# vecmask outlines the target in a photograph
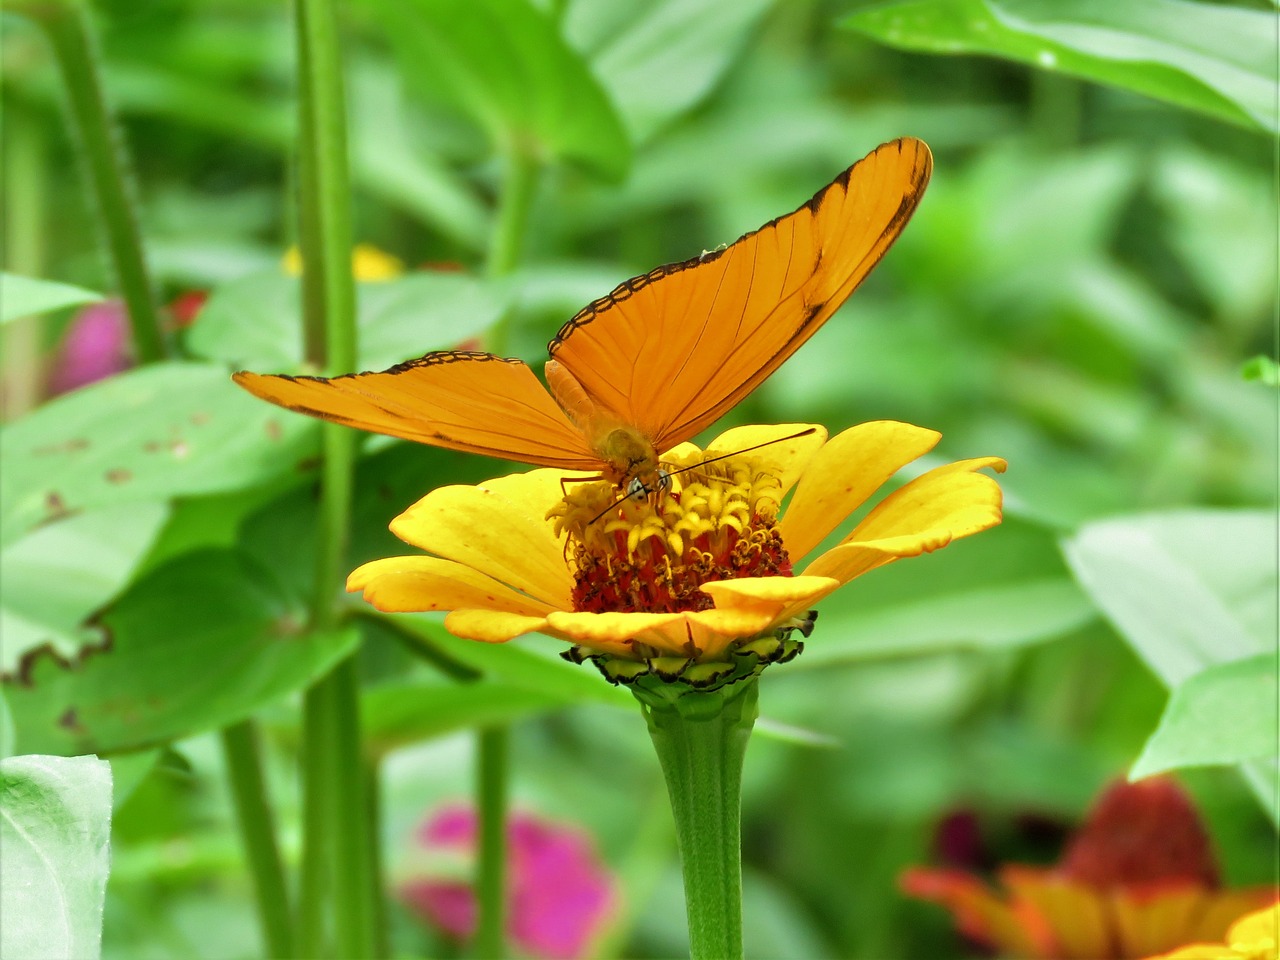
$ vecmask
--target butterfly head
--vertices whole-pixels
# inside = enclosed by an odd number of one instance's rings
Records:
[[[658,454],[651,442],[632,427],[620,426],[609,430],[595,447],[605,467],[604,476],[618,487],[626,496],[636,498],[637,492],[642,497],[647,493],[666,489],[659,466]]]

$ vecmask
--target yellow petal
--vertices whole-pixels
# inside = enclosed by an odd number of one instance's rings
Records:
[[[840,586],[842,581],[831,577],[813,576],[768,577],[715,581],[701,585],[700,589],[713,597],[717,609],[726,610],[734,609],[755,611],[768,614],[773,624],[784,621],[807,609]],[[757,633],[771,624],[766,624],[753,631]]]
[[[793,561],[804,557],[901,467],[922,455],[933,447],[941,436],[938,432],[895,421],[877,421],[862,424],[846,430],[829,440],[809,463],[779,526],[784,542]]]
[[[457,609],[467,607],[496,610],[532,616],[543,616],[552,609],[549,605],[518,593],[497,581],[462,564],[433,557],[412,556],[382,559],[365,564],[349,575],[346,588],[350,591],[362,590],[365,600],[383,612],[415,612]]]
[[[1270,940],[1273,947],[1280,943],[1280,904],[1276,904],[1243,917],[1231,926],[1227,936],[1228,942],[1234,946],[1249,947]]]
[[[1111,955],[1111,941],[1106,904],[1094,888],[1042,870],[1007,865],[1000,873],[1002,884],[1013,893],[1014,900],[1030,904],[1044,919],[1058,945],[1057,955],[1066,960],[1096,960]]]
[[[1148,960],[1248,960],[1248,958],[1222,943],[1213,944],[1209,943],[1200,943],[1183,947],[1173,951],[1148,958]]]
[[[791,488],[826,441],[828,432],[820,425],[794,423],[771,425],[748,425],[730,429],[710,443],[705,451],[708,458],[730,454],[763,444],[768,444],[745,455],[759,462],[763,469],[778,480],[783,495]],[[780,439],[807,430],[813,430],[809,435],[785,441]]]
[[[1112,889],[1109,902],[1113,929],[1113,942],[1117,943],[1120,955],[1126,957],[1143,957],[1187,943],[1195,938],[1195,921],[1203,914],[1210,892],[1198,881],[1173,882],[1167,881],[1156,890],[1119,887]]]
[[[528,503],[520,504],[488,488],[457,485],[438,488],[427,495],[390,523],[392,532],[405,541],[438,556],[461,563],[557,607],[571,607],[572,579],[564,558],[562,545],[555,539],[543,515],[553,502],[549,501],[536,516],[531,515]],[[514,488],[526,492],[514,478],[502,478],[504,492]],[[524,482],[530,487],[548,486],[544,477]]]
[[[807,575],[832,576],[844,582],[900,557],[914,556],[941,548],[956,539],[974,534],[998,524],[1001,519],[1001,490],[992,477],[971,472],[985,466],[1003,471],[1004,461],[994,458],[980,458],[951,464],[937,468],[915,479],[884,500],[855,529],[843,543],[815,559],[803,572]]]
[[[446,629],[460,638],[492,643],[502,643],[527,633],[543,632],[547,629],[546,618],[493,610],[461,609],[447,614],[444,623]]]
[[[569,640],[629,656],[633,655],[630,640],[650,644],[671,653],[679,655],[688,638],[683,629],[685,614],[677,612],[671,613],[610,612],[601,613],[557,611],[548,615],[547,624],[557,634]],[[679,624],[680,629],[671,634],[663,628]]]

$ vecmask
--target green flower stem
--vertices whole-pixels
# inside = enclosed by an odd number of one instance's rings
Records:
[[[350,656],[308,690],[304,700],[303,793],[304,848],[299,940],[307,957],[325,951],[325,919],[332,916],[333,950],[340,957],[361,958],[378,956],[381,938],[376,928],[382,887],[376,868],[359,728],[359,677],[355,658]],[[344,90],[336,21],[331,0],[295,0],[299,79],[299,131],[298,177],[299,243],[303,264],[303,319],[306,356],[317,368],[331,372],[350,372],[356,365],[355,291],[351,268],[351,222]],[[347,429],[326,423],[322,429],[323,457],[315,586],[310,621],[312,629],[330,629],[337,620],[337,594],[342,578],[351,504],[355,435]]]
[[[12,4],[9,8],[32,17],[46,33],[63,79],[73,128],[82,153],[121,294],[127,308],[138,363],[150,363],[164,358],[166,349],[152,295],[128,173],[122,135],[114,122],[105,97],[99,66],[100,59],[91,30],[86,4],[67,0],[32,0]]]
[[[10,272],[35,277],[43,276],[45,263],[45,212],[48,201],[48,153],[45,127],[29,109],[16,102],[8,106],[5,127],[4,184],[3,207],[6,269]],[[4,392],[2,418],[11,421],[37,405],[43,393],[41,356],[43,352],[43,326],[39,317],[26,317],[12,321],[0,334],[3,338]]]
[[[221,736],[240,831],[251,873],[266,956],[285,959],[294,956],[290,910],[271,812],[263,779],[258,729],[252,720],[246,720],[222,729]]]
[[[491,237],[486,263],[486,271],[491,280],[510,274],[519,261],[541,166],[530,151],[514,141],[504,153],[504,171],[496,223]],[[487,347],[491,352],[501,355],[505,354],[509,337],[510,311],[506,311],[490,329],[487,339]]]
[[[478,909],[478,924],[473,953],[478,960],[501,960],[505,955],[506,823],[507,789],[507,758],[509,734],[505,726],[482,729],[479,733],[476,783],[480,837],[476,885]]]
[[[683,873],[692,960],[739,960],[742,956],[741,908],[741,850],[740,805],[742,764],[757,710],[757,680],[746,679],[712,692],[687,690],[681,695],[672,684],[666,691],[633,689],[641,703],[667,786],[675,822]]]

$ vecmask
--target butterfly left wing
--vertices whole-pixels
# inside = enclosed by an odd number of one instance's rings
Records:
[[[873,268],[906,225],[924,190],[932,168],[932,157],[924,142],[906,137],[883,145],[855,164],[794,213],[774,220],[720,251],[662,267],[624,283],[568,321],[548,348],[553,359],[569,371],[596,404],[619,421],[634,426],[661,451],[692,437],[750,393],[826,321]]]
[[[538,465],[577,470],[599,470],[602,465],[582,434],[562,412],[526,364],[485,353],[448,350],[427,355],[380,372],[360,373],[330,378],[236,373],[233,380],[256,396],[292,410],[348,426],[431,445]]]

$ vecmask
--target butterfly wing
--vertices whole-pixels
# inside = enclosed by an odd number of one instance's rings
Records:
[[[600,459],[591,450],[581,432],[565,416],[526,364],[485,353],[449,351],[430,354],[380,372],[360,373],[330,378],[235,373],[234,380],[255,395],[285,408],[341,424],[430,445],[544,466],[588,470],[600,470]]]
[[[818,330],[869,273],[904,228],[925,189],[933,163],[928,147],[919,140],[904,138],[883,145],[845,171],[794,213],[774,220],[723,249],[687,261],[666,265],[621,284],[610,294],[589,305],[563,327],[549,348],[552,357],[572,373],[596,404],[621,422],[634,426],[661,451],[692,437],[745,397]]]

